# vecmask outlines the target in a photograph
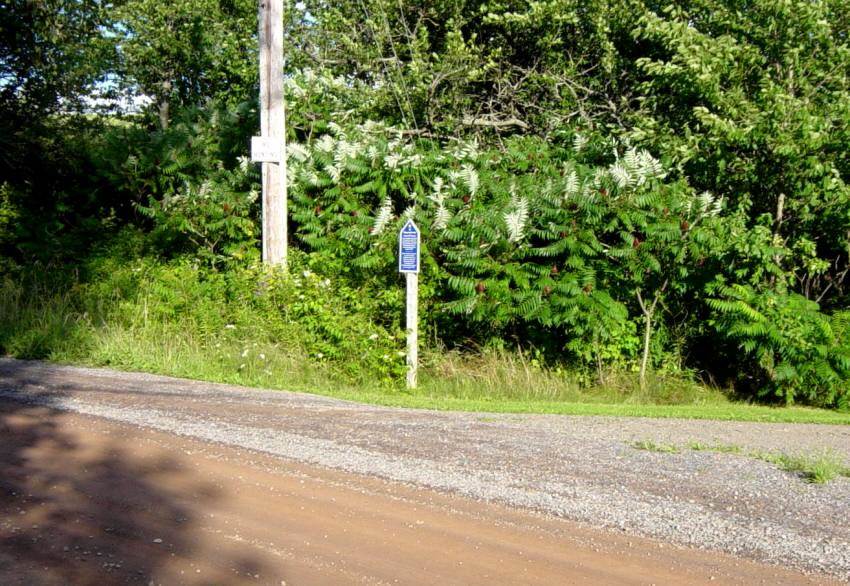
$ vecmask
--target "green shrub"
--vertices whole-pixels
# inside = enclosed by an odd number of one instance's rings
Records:
[[[386,317],[380,303],[338,280],[322,276],[308,267],[309,258],[293,250],[290,276],[257,266],[218,271],[186,257],[163,263],[147,258],[125,259],[105,253],[94,257],[86,267],[84,282],[71,277],[57,280],[50,274],[33,271],[17,280],[7,276],[2,283],[3,302],[0,306],[0,351],[21,357],[70,359],[101,354],[106,362],[128,363],[126,359],[96,345],[106,338],[117,342],[116,331],[140,339],[160,339],[164,344],[171,335],[192,337],[192,343],[208,347],[239,347],[238,353],[221,359],[238,361],[235,368],[250,366],[249,354],[256,362],[259,352],[250,348],[277,348],[323,365],[347,379],[396,386],[404,375],[404,337],[400,329],[398,316]]]
[[[229,262],[251,261],[257,257],[256,246],[259,236],[258,167],[249,161],[244,151],[256,113],[251,103],[243,103],[233,109],[211,104],[204,108],[184,109],[168,129],[150,133],[135,125],[114,127],[108,134],[94,157],[99,175],[109,183],[111,189],[127,195],[137,212],[147,220],[148,242],[152,251],[166,258],[188,253],[213,266],[221,266]]]
[[[685,293],[690,272],[688,260],[712,235],[711,229],[702,227],[721,211],[721,202],[709,194],[697,195],[682,181],[667,181],[661,163],[644,152],[622,146],[609,153],[576,139],[571,147],[557,147],[532,138],[507,141],[505,151],[480,151],[474,143],[461,142],[444,147],[406,139],[396,130],[371,123],[348,130],[336,125],[310,145],[291,144],[293,177],[293,215],[302,241],[325,258],[352,259],[345,271],[353,282],[378,290],[394,277],[396,231],[408,217],[415,218],[423,233],[424,311],[444,330],[466,322],[468,330],[502,338],[514,336],[541,341],[556,353],[568,352],[576,362],[594,369],[629,365],[640,352],[647,319],[638,307],[642,292],[649,302]],[[658,328],[660,312],[650,316],[649,328]]]
[[[749,286],[716,284],[713,288],[719,296],[709,299],[708,303],[714,312],[711,322],[719,335],[733,340],[744,353],[745,360],[739,362],[738,369],[747,384],[757,389],[760,396],[775,398],[788,404],[799,402],[831,407],[846,407],[850,398],[850,347],[837,336],[827,316],[820,312],[818,304],[800,295],[780,292],[771,289],[760,292]]]

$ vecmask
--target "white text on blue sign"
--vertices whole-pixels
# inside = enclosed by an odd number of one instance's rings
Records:
[[[412,220],[408,220],[399,233],[399,272],[404,273],[418,273],[420,269],[420,232]]]

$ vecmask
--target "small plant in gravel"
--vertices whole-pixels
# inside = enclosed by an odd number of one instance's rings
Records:
[[[775,465],[781,470],[797,474],[809,482],[816,484],[825,484],[841,476],[850,477],[850,469],[838,455],[832,452],[826,451],[819,454],[810,455],[800,454],[791,455],[780,453],[753,453],[752,456]]]
[[[674,444],[670,444],[658,443],[652,440],[646,439],[634,442],[630,445],[636,449],[654,452],[667,453],[679,453],[680,449]]]
[[[752,450],[745,452],[741,446],[733,444],[711,444],[694,441],[686,444],[687,448],[693,451],[706,451],[742,455],[772,464],[783,471],[796,474],[807,481],[814,484],[825,484],[842,476],[850,478],[850,467],[844,461],[841,456],[831,451],[812,454],[795,454],[791,455],[779,452],[771,452]],[[659,443],[649,439],[644,439],[630,444],[634,449],[663,453],[681,453],[681,448],[675,444],[667,443]]]
[[[709,451],[723,453],[733,453],[738,454],[742,452],[741,446],[733,444],[709,444],[698,442],[691,442],[686,445],[690,450],[697,451]]]

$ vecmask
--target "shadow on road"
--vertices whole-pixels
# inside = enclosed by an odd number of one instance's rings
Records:
[[[116,583],[163,584],[180,583],[193,584],[234,583],[261,573],[259,562],[223,552],[203,552],[205,537],[197,518],[220,498],[217,488],[196,478],[162,446],[141,446],[112,428],[110,434],[88,432],[79,424],[69,425],[70,415],[49,407],[50,399],[44,394],[35,405],[0,397],[0,584],[112,584]]]

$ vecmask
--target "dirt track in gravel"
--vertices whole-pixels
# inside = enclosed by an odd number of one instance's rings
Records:
[[[595,531],[560,520],[370,478],[284,462],[279,459],[99,419],[2,401],[0,405],[2,488],[0,514],[0,583],[25,585],[54,584],[367,584],[566,584],[825,583],[819,579],[718,554],[671,547],[654,541]]]
[[[627,442],[644,437],[661,441],[733,441],[745,446],[785,448],[829,445],[845,455],[850,449],[850,429],[843,427],[439,413],[371,407],[323,398],[100,370],[0,360],[0,584],[153,584],[528,583],[742,583],[828,583],[842,576],[848,545],[848,481],[817,488],[763,463],[725,454],[656,454],[633,450]],[[736,548],[737,555],[682,547],[688,543],[715,550]],[[801,542],[810,549],[795,557]]]

